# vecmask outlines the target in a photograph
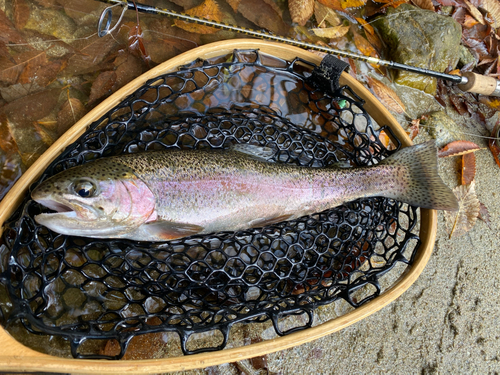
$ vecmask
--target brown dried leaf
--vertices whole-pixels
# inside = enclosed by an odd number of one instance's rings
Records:
[[[116,67],[115,74],[116,72],[116,80],[115,84],[112,89],[113,92],[117,90],[136,78],[144,72],[144,68],[140,59],[130,53],[122,53],[114,60],[114,64]],[[166,46],[162,43],[160,43],[161,46]],[[156,40],[156,42],[160,42]]]
[[[105,96],[110,94],[112,89],[116,82],[117,77],[116,72],[112,71],[106,71],[99,74],[99,75],[93,83],[91,89],[89,100],[89,104],[93,103],[97,100]]]
[[[286,35],[288,32],[288,26],[283,22],[281,14],[275,9],[275,7],[269,4],[264,0],[242,0],[239,5],[238,10],[245,18],[261,27],[270,31],[278,35]]]
[[[354,42],[356,46],[361,53],[366,56],[370,56],[372,57],[379,58],[379,56],[377,52],[373,46],[369,43],[367,39],[362,36],[358,33],[353,30]]]
[[[366,4],[366,0],[340,0],[341,6],[344,9],[351,8],[355,8],[363,6]]]
[[[449,238],[461,236],[470,230],[474,225],[478,217],[480,208],[480,203],[475,192],[475,182],[473,181],[468,185],[461,185],[452,190],[457,198],[459,205],[459,210],[455,212],[451,211],[445,211],[445,220],[449,229]]]
[[[468,153],[470,154],[466,154],[462,155],[461,166],[461,181],[462,185],[466,185],[471,183],[474,180],[476,171],[476,158],[474,153]]]
[[[340,0],[318,0],[318,2],[325,6],[334,10],[343,11],[343,9]]]
[[[432,2],[432,0],[411,0],[412,3],[416,6],[422,9],[425,9],[435,11],[434,6]]]
[[[396,113],[403,114],[405,111],[405,107],[404,105],[396,93],[389,87],[380,81],[371,77],[367,77],[368,83],[371,88],[382,103],[387,109]]]
[[[18,55],[14,58],[14,62],[6,67],[0,71],[0,82],[6,85],[11,85],[17,82],[19,77],[28,64],[32,66],[41,66],[47,62],[46,55],[44,51],[29,51]]]
[[[481,149],[478,145],[473,142],[469,141],[455,141],[448,144],[440,150],[438,152],[438,157],[445,157],[465,155],[465,154],[472,153]]]
[[[13,9],[14,15],[14,22],[16,26],[17,29],[23,29],[30,16],[30,9],[28,5],[25,0],[14,0],[14,5]]]
[[[479,23],[476,19],[469,15],[465,15],[464,17],[464,21],[461,23],[464,27],[469,28],[471,28]]]
[[[325,21],[329,23],[332,26],[336,26],[340,25],[342,21],[341,21],[339,17],[333,10],[329,8],[317,1],[315,2],[314,11],[315,17],[319,27],[328,27],[325,25]]]
[[[314,0],[288,0],[288,6],[292,22],[298,23],[300,26],[304,26],[309,19],[312,15],[314,11]]]
[[[226,0],[226,2],[230,5],[234,12],[236,12],[238,11],[238,7],[241,1],[242,0]]]
[[[17,43],[21,44],[26,42],[22,35],[14,26],[10,20],[5,14],[4,11],[0,10],[0,41],[7,43]]]
[[[62,105],[57,117],[57,135],[60,136],[85,115],[86,111],[85,107],[79,99],[74,98],[70,98]]]
[[[389,7],[396,8],[400,5],[407,3],[408,3],[409,0],[391,0],[388,2],[383,6],[380,8],[383,9]]]
[[[376,51],[382,51],[383,50],[383,46],[382,42],[379,37],[376,33],[372,34],[369,32],[365,32],[365,35],[369,43],[374,47]],[[378,52],[377,53],[378,56]]]
[[[185,13],[189,15],[214,21],[219,22],[223,22],[224,15],[220,9],[217,3],[213,0],[204,0],[202,4],[186,11]],[[198,24],[185,22],[186,21],[175,20],[174,22],[176,26],[190,32],[204,34],[211,34],[219,31],[218,29]]]
[[[45,117],[54,109],[58,101],[60,93],[60,89],[49,89],[32,94],[15,100],[3,107],[4,110],[10,121],[18,127],[23,126],[31,126],[32,122]]]
[[[483,16],[479,10],[471,3],[467,0],[464,0],[462,1],[466,4],[468,9],[471,14],[477,21],[483,25],[485,25],[485,22]]]
[[[99,65],[109,54],[114,47],[118,45],[115,39],[110,34],[100,38],[97,35],[81,43],[78,41],[72,44],[79,52],[70,57],[66,69],[63,71],[68,75],[76,75],[94,72],[102,69],[103,67]]]
[[[490,15],[490,17],[493,21],[494,22],[490,24],[495,29],[500,27],[500,4],[498,0],[482,0],[481,5],[479,7],[487,11]]]
[[[333,39],[342,37],[348,33],[350,27],[348,26],[334,26],[336,27],[325,28],[321,28],[311,29],[317,36],[322,37]]]

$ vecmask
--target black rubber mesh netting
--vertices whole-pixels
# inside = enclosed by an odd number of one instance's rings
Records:
[[[225,348],[232,324],[271,321],[279,335],[310,327],[313,323],[313,312],[316,307],[342,299],[357,307],[381,294],[379,278],[398,263],[411,263],[420,242],[414,231],[417,220],[417,209],[393,200],[381,198],[363,199],[323,212],[270,226],[236,232],[224,232],[161,243],[149,243],[124,240],[99,240],[59,235],[37,224],[32,217],[46,210],[27,196],[6,225],[4,241],[10,253],[1,276],[12,301],[8,319],[20,319],[28,331],[64,337],[71,341],[72,356],[90,358],[121,358],[133,335],[165,331],[178,332],[184,354]],[[41,181],[67,168],[105,156],[169,148],[226,148],[235,143],[250,143],[273,147],[276,161],[321,168],[344,159],[354,165],[373,164],[390,154],[381,143],[361,100],[346,86],[331,95],[319,91],[309,82],[312,65],[300,60],[286,62],[250,51],[236,51],[233,55],[197,62],[151,80],[90,126],[83,136],[53,162],[30,191]],[[121,353],[111,357],[80,351],[84,341],[114,339],[120,344]],[[190,334],[219,329],[223,337],[221,345],[190,350],[186,345]],[[308,314],[307,323],[284,332],[279,322],[285,315]]]

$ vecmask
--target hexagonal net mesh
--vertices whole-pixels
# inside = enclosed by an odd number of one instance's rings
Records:
[[[381,198],[363,199],[317,214],[261,228],[191,237],[163,243],[148,243],[125,240],[99,240],[59,235],[35,223],[33,216],[47,210],[28,196],[6,225],[4,240],[11,254],[2,276],[12,300],[10,319],[20,319],[29,331],[66,337],[70,342],[73,357],[120,358],[134,335],[164,331],[178,332],[184,354],[225,348],[231,325],[236,323],[272,321],[276,332],[281,335],[312,326],[314,308],[342,299],[357,307],[382,293],[378,278],[400,262],[410,263],[419,247],[419,238],[412,232],[417,222],[417,209],[393,200]],[[197,62],[151,80],[90,126],[86,133],[59,156],[31,188],[60,171],[105,156],[159,149],[226,148],[231,144],[244,142],[273,147],[275,161],[321,168],[344,159],[354,165],[374,164],[389,154],[380,142],[369,115],[363,110],[363,102],[346,86],[331,95],[318,91],[310,80],[311,64],[298,59],[288,62],[250,51],[235,51],[232,56]],[[121,353],[112,357],[80,351],[83,342],[97,339],[116,339],[120,345]],[[186,344],[190,334],[218,329],[224,337],[221,345],[189,350]],[[309,315],[307,324],[285,332],[278,322],[282,317],[302,313]],[[358,298],[355,293],[368,285],[371,291]],[[411,240],[414,248],[407,251]]]

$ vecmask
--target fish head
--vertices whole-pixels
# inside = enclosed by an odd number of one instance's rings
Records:
[[[31,194],[33,200],[56,212],[52,213],[43,213],[35,216],[36,222],[58,233],[69,235],[99,238],[120,238],[123,233],[131,231],[148,221],[156,220],[156,198],[147,185],[133,173],[132,169],[118,163],[110,164],[110,160],[102,160],[66,170],[42,182]]]

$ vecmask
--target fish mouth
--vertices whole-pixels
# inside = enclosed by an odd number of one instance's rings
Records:
[[[56,213],[62,213],[75,212],[75,209],[70,206],[70,205],[63,203],[50,199],[39,199],[34,201],[50,209],[51,210],[56,211]]]
[[[32,197],[36,202],[55,212],[47,212],[36,215],[35,220],[41,224],[45,224],[41,221],[49,220],[64,219],[76,219],[85,221],[95,219],[96,214],[93,208],[82,204],[78,202],[73,202],[51,199],[53,198],[44,198]]]

